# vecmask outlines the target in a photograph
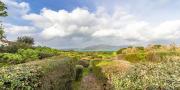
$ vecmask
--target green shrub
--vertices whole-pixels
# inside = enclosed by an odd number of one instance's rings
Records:
[[[59,50],[46,47],[36,47],[35,50],[39,52],[39,59],[41,59],[54,56],[57,55],[59,54],[57,53],[61,52]]]
[[[54,49],[47,47],[43,47],[37,46],[39,47],[35,47],[35,50],[42,52],[44,52],[53,54],[57,54],[61,51],[60,50]]]
[[[18,54],[5,53],[1,54],[0,55],[0,62],[3,63],[16,64],[24,62],[24,61],[23,57],[19,54]]]
[[[118,50],[117,53],[118,54],[122,54],[123,49],[124,50],[128,48],[122,48]]]
[[[164,56],[166,56],[166,53],[161,53],[149,52],[146,57],[146,61],[153,61],[153,62],[157,61],[161,61]]]
[[[86,68],[89,66],[89,61],[87,60],[80,60],[79,59],[78,64],[81,65]]]
[[[21,36],[23,37],[18,37],[16,42],[19,43],[23,43],[31,45],[35,44],[34,43],[34,38],[27,36]]]
[[[117,74],[125,72],[130,66],[126,64],[122,63],[119,61],[103,60],[100,61],[96,60],[97,61],[92,61],[91,64],[92,64],[91,68],[93,72],[97,78],[104,86],[104,88],[106,88],[108,90],[114,90],[114,89],[111,84],[112,76]]]
[[[108,65],[107,64],[111,61],[102,61],[98,60],[94,60],[92,61],[91,62],[91,67],[90,67],[92,72],[95,74],[98,79],[105,83],[106,83],[108,79],[107,78],[105,75],[105,73],[103,73],[102,69],[101,65]],[[102,64],[100,65],[98,64]]]
[[[130,70],[126,73],[124,74],[114,75],[112,81],[115,88],[115,90],[179,90],[180,88],[180,76],[179,78],[180,72],[180,60],[166,60],[166,61],[158,63],[143,63],[137,64]]]
[[[54,54],[43,52],[39,52],[38,56],[40,60],[41,59],[44,59],[45,58],[54,56]]]
[[[32,48],[32,46],[28,44],[24,43],[19,43],[15,42],[13,43],[8,46],[6,46],[0,47],[0,52],[3,53],[18,53],[16,52],[20,49],[26,49],[30,48],[28,49]]]
[[[180,53],[178,52],[174,52],[168,51],[164,52],[160,51],[162,52],[148,52],[146,56],[146,61],[162,61],[166,60],[166,57],[173,56],[180,56]]]
[[[0,89],[3,90],[71,90],[71,83],[74,79],[75,75],[75,65],[77,61],[72,59],[67,58],[63,59],[58,58],[58,60],[54,60],[50,59],[41,61],[36,61],[23,64],[8,66],[10,67],[4,67],[0,68]]]
[[[134,53],[132,54],[125,54],[123,55],[124,59],[130,61],[130,62],[134,62],[145,61],[146,59],[146,54],[144,53]]]
[[[53,49],[49,48],[36,48],[35,50],[31,49],[18,49],[17,53],[2,53],[0,55],[0,62],[3,63],[16,64],[23,63],[28,61],[32,61],[37,59],[41,59],[54,56],[57,55],[58,55],[58,50]],[[16,50],[14,51],[16,52]]]
[[[83,68],[85,68],[81,65],[76,65],[76,75],[75,80],[77,81],[81,79],[83,74]]]
[[[139,53],[138,52],[136,53],[122,54],[118,55],[122,57],[120,58],[122,58],[128,61],[133,62],[151,61],[154,62],[159,61],[157,62],[162,61],[166,59],[166,57],[171,56],[180,56],[180,52],[176,52],[164,51],[165,52],[161,51],[157,51],[159,52],[153,52]]]
[[[21,49],[19,49],[18,52],[18,54],[22,55],[22,56],[26,61],[30,60],[34,60],[39,58],[39,52],[35,50],[31,49],[25,49],[27,50]]]

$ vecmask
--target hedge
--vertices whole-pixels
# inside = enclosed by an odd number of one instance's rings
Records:
[[[71,83],[74,79],[75,75],[75,65],[77,60],[72,59],[68,58],[63,58],[65,59],[48,59],[41,61],[35,61],[27,63],[17,65],[13,65],[5,67],[0,68],[0,90],[71,90]]]
[[[122,68],[118,66],[115,65],[119,64],[119,63],[115,61],[105,60],[94,60],[92,61],[91,62],[91,67],[90,65],[91,70],[103,86],[105,90],[114,90],[110,82],[111,80],[111,75],[113,75],[115,73],[120,73],[117,71],[119,71],[118,69]]]
[[[116,88],[113,90],[180,90],[180,60],[178,59],[173,58],[166,61],[158,63],[139,63],[132,67],[127,73],[116,75],[113,76],[113,81],[112,79],[113,86]]]
[[[81,65],[76,65],[76,73],[75,80],[78,81],[82,78],[83,72],[84,67]]]
[[[165,60],[166,57],[173,56],[180,56],[180,52],[165,52],[159,51],[161,52],[153,52],[139,53],[133,53],[125,54],[120,54],[119,57],[121,55],[121,59],[122,58],[125,60],[132,62],[137,62],[152,61],[161,61]]]
[[[18,54],[5,53],[1,54],[0,55],[0,63],[14,64],[16,64],[24,62],[24,61],[23,57],[19,54]]]
[[[147,54],[141,53],[135,53],[131,54],[127,54],[123,55],[123,57],[126,61],[127,60],[131,62],[143,61],[147,60],[146,59]]]
[[[19,49],[17,53],[21,55],[22,55],[23,59],[27,61],[28,61],[29,58],[31,62],[31,60],[35,60],[39,58],[38,54],[40,53],[36,50],[30,49],[23,50],[25,49]]]

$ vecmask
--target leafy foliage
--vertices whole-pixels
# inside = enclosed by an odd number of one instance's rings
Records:
[[[0,2],[0,16],[4,16],[2,17],[7,16],[7,11],[6,10],[7,8],[5,4],[1,1]]]
[[[81,65],[86,68],[89,67],[89,62],[91,61],[85,60],[79,60],[78,63],[78,65]]]
[[[136,62],[139,61],[137,62],[141,61],[145,61],[146,59],[146,54],[142,53],[136,53],[132,54],[126,54],[124,55],[124,59],[129,61],[132,62]]]
[[[7,46],[1,46],[0,49],[0,53],[18,53],[16,52],[20,49],[25,49],[32,48],[32,46],[28,44],[24,43],[20,43],[14,42],[9,45]]]
[[[127,49],[126,48],[122,48],[118,50],[117,53],[118,54],[122,54],[123,50]]]
[[[7,10],[6,12],[7,8],[6,6],[1,0],[0,3],[0,17],[4,17],[7,16]],[[4,30],[3,29],[2,24],[0,27],[0,40],[4,39],[6,37],[5,34]]]
[[[54,56],[59,54],[60,50],[50,48],[46,47],[42,47],[38,46],[40,47],[35,47],[35,51],[36,49],[39,53],[39,59],[41,59]]]
[[[6,37],[5,34],[4,29],[1,25],[0,28],[0,40],[4,39]]]
[[[64,90],[70,90],[71,86],[71,82],[74,78],[75,76],[74,71],[75,73],[75,66],[76,60],[66,58],[61,60],[53,60],[53,58],[51,59],[42,61],[26,63],[24,64],[15,65],[7,67],[0,68],[0,89],[3,90],[43,90],[48,90],[52,89],[55,90],[59,89]]]
[[[31,45],[35,44],[34,43],[34,39],[32,37],[26,36],[22,36],[24,37],[18,37],[17,40],[18,43],[23,43]]]
[[[7,50],[5,50],[7,47],[5,48],[2,49],[11,53],[0,53],[1,58],[0,61],[1,61],[0,63],[4,63],[15,64],[24,63],[30,61],[32,61],[45,58],[60,55],[57,53],[61,52],[58,50],[49,48],[45,47],[47,48],[43,47],[40,47],[32,49],[31,48],[27,49],[16,48],[16,49],[14,48],[13,50],[13,47],[11,51],[7,51],[9,50],[12,48],[9,48],[9,46]],[[12,52],[14,49],[14,53],[12,53]]]
[[[19,49],[17,53],[19,54],[26,60],[30,59],[31,61],[39,58],[39,55],[38,57],[39,53],[37,50],[29,49],[23,50],[25,49]]]
[[[83,70],[84,67],[81,65],[76,65],[76,75],[75,80],[77,81],[81,79],[82,78]]]
[[[149,46],[145,48],[143,47],[137,47],[125,48],[121,49],[118,51],[117,52],[118,56],[122,59],[127,60],[131,62],[141,62],[150,61],[154,62],[155,61],[160,61],[165,59],[163,58],[166,58],[168,56],[180,56],[180,48],[179,48],[174,45],[149,45]]]
[[[16,64],[24,62],[23,61],[23,57],[21,55],[17,54],[3,53],[4,54],[0,54],[0,62],[12,64]]]
[[[180,88],[179,80],[180,80],[180,64],[179,60],[176,60],[172,59],[174,60],[169,60],[164,62],[153,64],[155,63],[145,63],[147,64],[141,63],[136,65],[128,72],[124,74],[121,74],[113,76],[113,84],[115,88],[115,90],[151,90],[179,90]]]

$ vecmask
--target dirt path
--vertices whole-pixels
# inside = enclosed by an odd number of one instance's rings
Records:
[[[90,74],[84,77],[81,82],[80,90],[103,90],[102,86],[98,81],[96,77],[91,73]]]
[[[109,88],[111,87],[107,85],[107,84],[106,82],[107,87],[103,87],[102,81],[101,83],[99,80],[98,81],[95,75],[91,72],[92,73],[88,73],[90,74],[84,77],[83,78],[81,81],[81,85],[80,83],[81,87],[80,85],[80,90],[112,90]],[[120,69],[118,70],[120,71],[125,71],[133,65],[129,62],[124,60],[114,59],[113,61],[117,62],[119,64],[115,67]]]

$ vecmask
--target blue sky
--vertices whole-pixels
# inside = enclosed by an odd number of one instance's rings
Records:
[[[84,47],[92,45],[102,44],[119,45],[145,45],[155,43],[166,44],[175,43],[180,44],[180,0],[117,0],[1,0],[6,4],[8,8],[8,12],[9,16],[3,19],[4,24],[6,33],[9,40],[15,40],[19,36],[24,36],[26,35],[34,37],[37,45],[44,45],[57,48],[73,48]]]
[[[39,13],[41,10],[41,9],[45,7],[53,10],[57,10],[55,11],[62,9],[66,10],[71,11],[75,8],[79,7],[84,8],[89,8],[87,9],[92,11],[96,9],[95,8],[93,1],[92,3],[92,0],[18,0],[18,2],[22,2],[24,1],[29,3],[31,7],[31,12]]]
[[[95,11],[96,11],[97,7],[102,6],[106,8],[107,10],[110,9],[109,11],[113,11],[113,9],[112,8],[120,6],[125,9],[127,9],[127,11],[138,16],[139,16],[140,19],[144,19],[142,18],[152,21],[154,20],[157,21],[161,19],[165,20],[170,19],[177,19],[177,15],[178,17],[180,14],[180,12],[178,11],[180,8],[180,1],[178,0],[172,0],[174,1],[168,0],[17,0],[17,2],[28,2],[31,8],[30,12],[36,13],[40,13],[40,12],[42,8],[46,8],[51,9],[57,11],[63,9],[69,11],[71,11],[78,7],[83,8],[85,8],[92,12]],[[152,19],[153,18],[155,19]],[[157,19],[158,18],[160,19]]]

